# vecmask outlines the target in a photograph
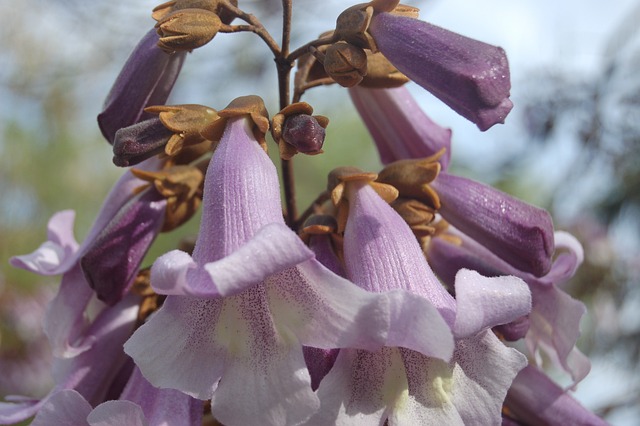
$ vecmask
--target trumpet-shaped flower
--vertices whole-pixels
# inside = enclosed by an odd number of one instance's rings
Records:
[[[510,75],[507,59],[503,49],[457,34],[417,19],[382,12],[374,14],[368,31],[373,37],[378,48],[398,70],[439,98],[459,114],[473,122],[483,131],[498,123],[503,123],[513,105],[509,98],[510,86]]]
[[[441,127],[432,121],[422,110],[405,87],[377,89],[356,86],[349,89],[349,93],[353,102],[364,121],[377,147],[382,163],[387,164],[401,159],[429,157],[439,152],[442,148],[446,148],[446,153],[438,159],[444,171],[448,168],[451,154],[451,130]]]
[[[397,292],[381,295],[369,293],[327,270],[313,258],[313,254],[284,223],[281,212],[277,173],[269,158],[258,144],[246,117],[231,118],[207,170],[203,202],[203,214],[199,236],[192,256],[180,251],[173,251],[159,258],[152,267],[151,284],[157,292],[169,295],[161,308],[126,343],[125,350],[134,360],[144,375],[154,386],[174,388],[200,399],[211,399],[212,413],[218,420],[227,425],[274,424],[295,424],[304,421],[320,407],[317,396],[312,392],[302,350],[302,345],[325,349],[348,347],[374,349],[399,339],[411,340],[403,319],[413,316],[427,324],[426,316],[412,305],[412,294]],[[414,339],[414,347],[425,346],[424,339],[418,334]]]
[[[505,347],[487,328],[500,323],[505,323],[527,313],[530,308],[530,296],[525,284],[515,277],[485,278],[472,271],[461,271],[456,280],[457,301],[447,293],[430,269],[415,238],[408,226],[396,212],[364,182],[352,181],[347,183],[349,211],[345,232],[344,253],[348,277],[363,288],[373,292],[387,291],[394,288],[407,289],[436,308],[445,322],[433,321],[425,325],[407,317],[407,331],[416,330],[432,335],[438,327],[450,328],[457,337],[451,358],[438,356],[400,344],[396,348],[390,345],[375,352],[368,352],[352,349],[341,350],[332,369],[320,384],[318,392],[322,405],[311,424],[361,424],[365,419],[373,424],[382,424],[387,418],[390,424],[499,424],[502,402],[513,377],[525,364],[525,358],[516,351]],[[431,345],[438,346],[444,344],[434,339]]]

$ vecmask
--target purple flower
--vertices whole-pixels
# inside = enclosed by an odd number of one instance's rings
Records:
[[[607,423],[585,408],[568,393],[553,382],[541,371],[532,366],[527,366],[517,375],[507,395],[505,402],[510,414],[526,424],[541,425],[566,425],[603,426]]]
[[[575,238],[564,232],[555,232],[555,249],[557,255],[550,270],[546,275],[539,277],[516,269],[481,245],[465,236],[456,234],[462,238],[462,245],[454,245],[441,238],[434,238],[428,247],[427,255],[430,262],[443,281],[451,285],[455,274],[462,268],[473,268],[488,276],[496,276],[508,274],[521,277],[530,287],[532,298],[532,310],[528,317],[525,338],[526,345],[533,358],[538,360],[542,351],[558,367],[570,374],[573,380],[573,386],[583,379],[590,370],[590,362],[575,346],[580,333],[580,320],[586,310],[584,305],[571,297],[558,287],[572,277],[583,258],[582,248]],[[521,323],[513,326],[522,327]]]
[[[80,259],[81,266],[89,284],[95,291],[99,299],[108,304],[112,305],[118,302],[126,293],[132,284],[141,263],[150,246],[159,233],[164,221],[167,200],[152,187],[127,202],[104,228]]]
[[[494,188],[466,178],[440,173],[436,179],[430,184],[438,194],[441,205],[438,211],[445,220],[467,235],[486,247],[495,254],[519,270],[542,276],[549,271],[554,248],[552,219],[547,211],[528,204]]]
[[[424,113],[404,86],[386,89],[372,89],[356,86],[349,89],[351,98],[367,127],[376,144],[382,163],[386,164],[402,159],[430,157],[446,147],[446,152],[439,160],[443,170],[447,170],[451,154],[451,130],[443,128],[435,123]]]
[[[498,123],[503,123],[512,106],[512,102],[508,99],[510,90],[510,75],[506,55],[502,49],[460,35],[419,20],[387,13],[376,13],[371,20],[369,31],[373,37],[378,48],[398,70],[439,98],[459,114],[473,122],[483,131]]]
[[[348,180],[344,191],[349,202],[349,210],[344,239],[344,256],[348,277],[363,288],[376,293],[401,288],[414,293],[413,310],[404,310],[405,336],[396,340],[397,345],[389,345],[375,352],[350,349],[341,350],[332,369],[319,385],[318,393],[322,406],[310,424],[345,424],[368,421],[372,424],[383,424],[386,418],[390,425],[415,424],[459,424],[463,423],[494,424],[499,422],[502,400],[514,376],[525,364],[525,358],[513,349],[505,348],[487,328],[499,323],[505,323],[529,312],[531,299],[524,283],[515,277],[485,278],[472,271],[461,272],[456,280],[457,300],[447,293],[431,271],[414,236],[406,223],[365,181]],[[428,323],[422,323],[416,313],[435,311]],[[410,330],[419,330],[424,341],[418,346]],[[446,337],[451,331],[457,337],[452,348]]]
[[[154,386],[174,388],[200,399],[211,399],[212,410],[218,420],[226,425],[265,424],[292,424],[304,421],[319,408],[318,396],[312,392],[302,350],[302,345],[325,349],[348,347],[375,349],[396,337],[405,325],[395,322],[403,306],[403,294],[375,295],[367,292],[329,271],[313,258],[313,254],[284,223],[281,212],[277,173],[271,161],[257,142],[246,115],[230,119],[206,174],[202,221],[198,239],[192,256],[180,251],[173,251],[159,258],[152,267],[151,284],[157,292],[169,295],[160,309],[126,343],[125,350],[134,360],[144,375]]]
[[[131,333],[137,316],[139,297],[130,295],[114,306],[101,311],[93,323],[88,326],[84,333],[85,339],[92,341],[92,345],[82,352],[72,357],[63,359],[59,358],[55,359],[52,370],[55,383],[54,389],[42,400],[15,396],[6,398],[7,402],[0,402],[0,423],[9,424],[22,421],[34,415],[40,409],[48,404],[51,399],[61,390],[72,389],[76,391],[91,404],[97,404],[103,401],[115,377],[127,359],[122,349],[122,345]]]
[[[186,55],[184,52],[169,54],[165,52],[157,46],[159,37],[155,29],[151,29],[142,39],[134,49],[117,78],[107,97],[102,111],[98,116],[98,123],[102,133],[109,143],[113,143],[116,132],[121,129],[153,116],[144,113],[144,107],[165,103],[178,76]]]

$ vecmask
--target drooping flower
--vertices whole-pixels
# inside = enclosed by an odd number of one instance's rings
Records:
[[[378,48],[398,70],[439,98],[459,114],[473,122],[483,131],[498,123],[503,123],[513,105],[509,98],[510,86],[510,75],[507,59],[503,49],[475,40],[463,36],[414,18],[383,12],[373,14],[368,31],[373,37]]]
[[[147,106],[164,104],[168,97],[178,76],[186,56],[185,52],[169,54],[157,46],[159,37],[155,29],[151,29],[141,40],[130,55],[106,98],[102,111],[98,116],[98,123],[103,135],[109,143],[113,143],[115,135],[118,130],[152,117],[152,115],[144,114],[144,110]]]
[[[332,369],[320,384],[318,391],[322,406],[310,424],[360,424],[365,420],[378,425],[387,420],[391,424],[494,424],[499,422],[502,402],[513,377],[525,364],[524,356],[501,344],[488,328],[499,323],[506,323],[528,312],[530,308],[530,297],[525,284],[515,277],[485,278],[472,271],[461,271],[456,281],[457,301],[450,296],[431,271],[413,234],[401,217],[362,179],[350,176],[343,179],[342,193],[348,198],[348,215],[344,239],[344,257],[348,277],[363,288],[373,292],[387,291],[393,288],[403,288],[415,294],[418,299],[429,301],[439,312],[444,320],[442,326],[451,330],[456,338],[452,359],[441,357],[400,344],[396,347],[388,346],[375,352],[346,349],[341,350]],[[407,319],[407,326],[432,334],[439,323],[421,324]],[[437,346],[443,344],[435,339],[430,344]]]
[[[207,171],[201,227],[193,255],[178,251],[171,252],[159,258],[152,268],[151,283],[157,292],[169,295],[160,309],[126,343],[125,350],[134,360],[144,375],[154,386],[174,388],[200,399],[211,399],[212,414],[224,424],[293,424],[304,421],[317,410],[319,403],[311,388],[301,345],[323,348],[354,347],[372,349],[399,339],[410,339],[401,320],[411,312],[424,322],[424,314],[410,309],[411,295],[399,292],[377,295],[366,292],[321,266],[302,242],[284,223],[281,212],[277,175],[275,168],[257,141],[246,112],[228,118],[226,128]],[[418,346],[424,343],[418,335],[414,340]]]
[[[447,170],[451,154],[451,130],[443,128],[435,123],[425,114],[406,88],[402,86],[395,88],[372,89],[356,86],[349,89],[350,96],[375,142],[383,165],[402,159],[427,157],[435,154],[443,148],[447,149],[439,160],[443,170]]]
[[[378,178],[379,182],[388,183],[398,188],[402,197],[418,199],[438,211],[444,219],[516,268],[541,277],[549,271],[554,248],[553,239],[553,223],[549,214],[546,210],[533,206],[494,188],[476,181],[446,173],[440,173],[438,164],[434,162],[438,156],[416,160],[403,160],[392,163],[382,170]]]

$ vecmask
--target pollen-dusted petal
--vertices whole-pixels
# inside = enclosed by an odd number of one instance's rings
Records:
[[[457,338],[471,337],[481,331],[494,326],[509,323],[529,313],[531,309],[531,294],[527,285],[522,279],[513,276],[491,277],[484,277],[475,271],[467,269],[461,269],[456,276],[455,283],[457,310],[454,332]]]
[[[447,104],[456,112],[473,122],[483,131],[498,123],[503,123],[513,105],[509,99],[510,89],[510,74],[507,59],[503,49],[475,40],[463,36],[419,20],[387,13],[378,13],[373,16],[369,30],[381,52],[403,73]]]
[[[364,121],[377,147],[382,163],[386,165],[397,160],[428,157],[437,153],[440,149],[445,148],[446,152],[439,160],[443,170],[447,170],[451,154],[451,130],[442,127],[435,123],[425,114],[405,86],[386,89],[370,89],[356,86],[349,89],[349,93],[353,102]]]
[[[403,406],[407,396],[408,384],[402,358],[399,349],[385,347],[373,352],[351,349],[341,349],[333,368],[320,384],[317,393],[321,403],[321,407],[308,424],[312,426],[337,425],[344,426],[348,425],[353,426],[374,424],[382,425],[391,412]],[[430,424],[428,423],[405,423],[409,424]]]
[[[299,265],[269,277],[265,283],[272,315],[276,324],[283,324],[294,333],[303,345],[326,349],[352,347],[374,350],[383,345],[386,339],[389,328],[389,303],[386,297],[367,292],[355,286],[347,280],[334,274],[320,264],[314,258]]]
[[[431,185],[437,192],[441,203],[439,212],[445,220],[467,235],[486,247],[495,254],[518,269],[539,276],[545,275],[550,269],[554,248],[552,219],[547,211],[524,202],[494,188],[469,179],[441,172]]]
[[[57,392],[41,407],[31,425],[34,426],[48,426],[52,425],[63,426],[88,426],[87,417],[92,409],[91,405],[75,390],[62,390]]]
[[[134,403],[129,401],[119,400],[115,400],[105,402],[97,406],[87,417],[87,421],[90,426],[149,426],[150,424],[145,417],[141,407]]]
[[[223,301],[219,299],[211,300],[186,297],[168,297],[161,308],[131,336],[124,346],[125,352],[132,357],[146,379],[156,387],[177,389],[193,397],[204,400],[210,399],[224,370],[227,352],[216,337],[214,330],[223,306]],[[247,336],[236,336],[240,340]],[[223,322],[223,327],[231,324]]]
[[[239,357],[235,357],[228,363],[225,374],[211,400],[212,412],[218,421],[227,425],[271,425],[275,426],[300,424],[309,418],[319,407],[318,398],[311,389],[309,376],[299,344],[285,338],[276,345],[267,344],[252,347],[253,354],[246,353]],[[240,401],[250,402],[239,404]]]
[[[42,244],[39,248],[30,254],[12,257],[10,260],[12,266],[43,275],[54,275],[66,272],[72,265],[75,260],[74,254],[78,251],[79,246],[75,239],[73,231],[75,212],[72,210],[64,210],[53,215],[49,220],[47,234],[47,241]]]
[[[407,292],[396,290],[387,294],[390,300],[390,310],[391,314],[389,335],[385,346],[394,347],[402,347],[418,351],[424,355],[448,361],[451,357],[454,349],[454,340],[448,325],[434,306],[423,297]]]
[[[526,358],[516,350],[505,346],[489,330],[474,337],[457,341],[452,361],[446,366],[440,361],[425,357],[413,351],[402,350],[403,359],[409,381],[409,395],[404,406],[393,413],[389,420],[391,426],[413,424],[430,424],[491,425],[500,424],[502,403],[508,389],[517,373],[526,365]]]

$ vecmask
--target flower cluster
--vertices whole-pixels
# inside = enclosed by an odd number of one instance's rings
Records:
[[[113,149],[115,165],[128,168],[107,197],[93,227],[81,245],[73,237],[74,212],[62,211],[50,219],[47,241],[31,254],[13,257],[12,265],[43,275],[62,275],[60,289],[47,308],[44,329],[54,353],[54,388],[42,399],[12,396],[0,405],[0,424],[17,423],[35,415],[34,425],[198,425],[214,421],[227,425],[282,425],[565,424],[604,424],[549,379],[538,366],[544,354],[579,382],[589,371],[589,362],[575,347],[584,306],[558,287],[572,277],[582,260],[582,247],[571,235],[554,230],[549,213],[490,187],[449,172],[452,132],[436,124],[421,111],[403,84],[412,79],[483,130],[503,121],[511,108],[509,70],[504,50],[419,21],[417,9],[386,0],[352,6],[337,17],[335,28],[296,50],[278,45],[261,23],[231,0],[174,0],[154,8],[155,27],[137,45],[114,84],[97,122]],[[223,108],[189,104],[164,106],[188,52],[210,42],[218,33],[257,33],[274,55],[278,64],[282,110],[270,117],[262,99],[253,95],[238,97]],[[328,177],[327,188],[301,217],[296,214],[290,163],[296,154],[322,154],[328,120],[299,98],[312,87],[334,83],[345,86],[369,130],[385,167],[376,174],[351,167],[336,168]],[[146,253],[159,233],[173,231],[200,209],[203,213],[195,243],[183,242],[145,268]],[[269,131],[280,149],[286,209],[283,215],[278,172],[266,152]],[[293,96],[289,99],[289,71],[296,65]],[[509,343],[524,339],[527,355]],[[290,19],[291,1],[283,1],[285,20]]]

